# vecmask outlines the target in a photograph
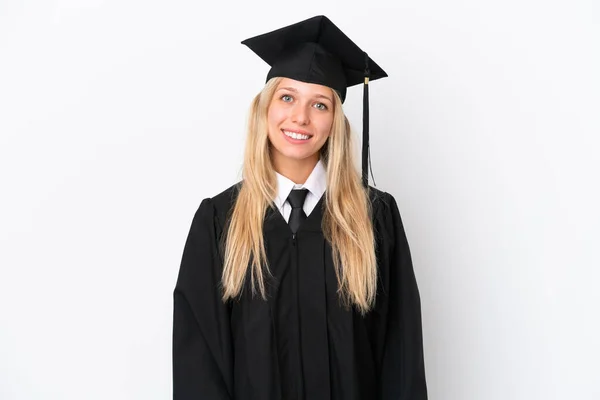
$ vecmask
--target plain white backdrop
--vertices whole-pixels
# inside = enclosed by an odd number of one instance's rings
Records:
[[[170,399],[172,295],[183,247],[193,215],[203,198],[213,196],[239,180],[248,106],[263,84],[269,67],[239,42],[246,38],[324,13],[388,72],[389,78],[371,83],[371,157],[376,186],[395,195],[405,224],[421,294],[427,379],[431,400],[600,400],[600,211],[600,137],[600,5],[596,0],[560,1],[521,0],[286,2],[260,0],[231,2],[111,0],[5,0],[0,3],[0,399]],[[350,88],[345,109],[359,136],[361,125],[362,87]]]

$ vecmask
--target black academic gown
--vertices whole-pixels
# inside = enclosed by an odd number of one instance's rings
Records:
[[[420,299],[408,245],[396,202],[390,194],[371,188],[379,276],[376,306],[364,318],[356,310],[344,308],[339,300],[331,248],[323,235],[321,227],[325,194],[301,226],[294,238],[285,220],[277,210],[268,209],[264,224],[265,245],[274,279],[268,282],[268,302],[251,295],[248,280],[240,300],[222,303],[219,287],[222,268],[222,256],[218,243],[226,228],[225,221],[239,188],[238,183],[217,196],[202,201],[193,219],[185,247],[174,295],[173,360],[174,400],[208,399],[253,400],[426,400],[427,396],[423,354]]]

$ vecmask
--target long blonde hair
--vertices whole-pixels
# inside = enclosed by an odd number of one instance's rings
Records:
[[[346,305],[354,305],[363,314],[369,311],[374,304],[377,286],[377,271],[374,234],[371,217],[372,212],[367,189],[363,186],[354,161],[354,150],[350,125],[344,114],[340,97],[332,90],[334,97],[334,118],[330,136],[319,152],[327,171],[327,186],[322,227],[325,238],[331,245],[338,284],[338,293]],[[248,123],[248,132],[243,165],[243,181],[231,214],[224,245],[224,266],[222,276],[223,300],[233,299],[241,294],[248,268],[251,268],[251,286],[253,296],[258,292],[266,300],[266,279],[271,276],[263,240],[263,220],[277,193],[277,181],[270,154],[270,144],[267,132],[267,110],[281,78],[272,78],[254,99],[251,106]]]

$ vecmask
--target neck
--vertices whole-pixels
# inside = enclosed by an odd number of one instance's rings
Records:
[[[315,154],[315,155],[305,159],[300,160],[287,158],[283,159],[280,157],[274,157],[273,160],[274,167],[277,172],[297,184],[301,184],[305,183],[319,160],[319,153]]]

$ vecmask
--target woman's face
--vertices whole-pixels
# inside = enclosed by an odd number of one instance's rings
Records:
[[[309,160],[316,162],[319,157],[319,151],[329,136],[333,122],[334,108],[332,89],[326,86],[301,82],[284,77],[279,84],[268,108],[268,135],[272,148],[272,155],[276,164],[292,160],[296,161]]]

